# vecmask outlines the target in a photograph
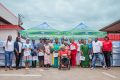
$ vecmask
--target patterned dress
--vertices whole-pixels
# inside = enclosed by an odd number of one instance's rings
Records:
[[[51,64],[50,57],[50,46],[46,44],[44,46],[45,48],[45,50],[44,61],[45,66],[47,64]]]
[[[90,62],[89,55],[89,46],[87,44],[83,44],[82,46],[81,44],[81,50],[83,54],[81,55],[85,57],[85,59],[86,60],[82,61],[81,65],[82,63],[82,67],[86,67],[84,68],[89,67],[89,60]]]
[[[53,44],[53,52],[52,65],[55,69],[56,68],[58,67],[58,52],[60,49],[60,44],[55,44],[57,43]]]
[[[29,42],[29,44],[25,43],[23,45],[24,53],[23,58],[24,62],[30,62],[32,59],[31,52],[32,46]]]

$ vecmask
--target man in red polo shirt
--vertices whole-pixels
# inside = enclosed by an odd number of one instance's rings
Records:
[[[110,38],[106,36],[104,39],[103,44],[103,51],[105,59],[106,65],[106,66],[109,70],[111,66],[110,55],[111,57],[112,47],[112,42],[108,39]]]

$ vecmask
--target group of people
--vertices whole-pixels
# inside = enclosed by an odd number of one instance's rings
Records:
[[[10,34],[4,44],[5,56],[5,71],[7,71],[9,67],[10,70],[14,69],[12,67],[13,56],[15,55],[15,57],[16,69],[20,69],[20,62],[23,61],[24,61],[25,65],[25,69],[29,69],[31,67],[36,68],[39,64],[39,67],[46,68],[55,67],[53,68],[58,68],[59,64],[59,58],[61,55],[62,54],[67,54],[69,57],[71,66],[74,67],[75,67],[78,65],[79,65],[84,68],[88,68],[95,69],[96,61],[99,60],[104,68],[110,69],[111,65],[110,56],[111,56],[112,48],[112,43],[107,36],[104,39],[104,41],[99,41],[98,38],[93,39],[95,40],[89,39],[88,40],[82,39],[77,41],[79,42],[74,42],[76,41],[72,38],[70,39],[66,39],[62,38],[61,41],[57,38],[53,39],[41,38],[37,44],[35,41],[36,40],[30,40],[28,37],[25,42],[21,42],[21,38],[19,37],[16,38],[16,41],[13,41],[11,36]]]

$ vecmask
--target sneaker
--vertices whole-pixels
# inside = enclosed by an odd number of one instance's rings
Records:
[[[93,70],[96,68],[92,67],[89,69]]]
[[[107,67],[103,66],[101,67],[104,69]]]
[[[10,66],[9,70],[13,70],[12,66],[11,68]]]

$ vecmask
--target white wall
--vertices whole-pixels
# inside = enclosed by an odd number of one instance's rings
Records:
[[[13,29],[2,29],[4,30],[0,30],[0,40],[7,40],[8,35],[12,35],[13,40],[15,40],[18,35],[18,31]]]
[[[19,24],[18,23],[17,17],[15,16],[10,12],[8,11],[10,10],[6,9],[0,2],[0,16],[9,22],[15,25]]]

